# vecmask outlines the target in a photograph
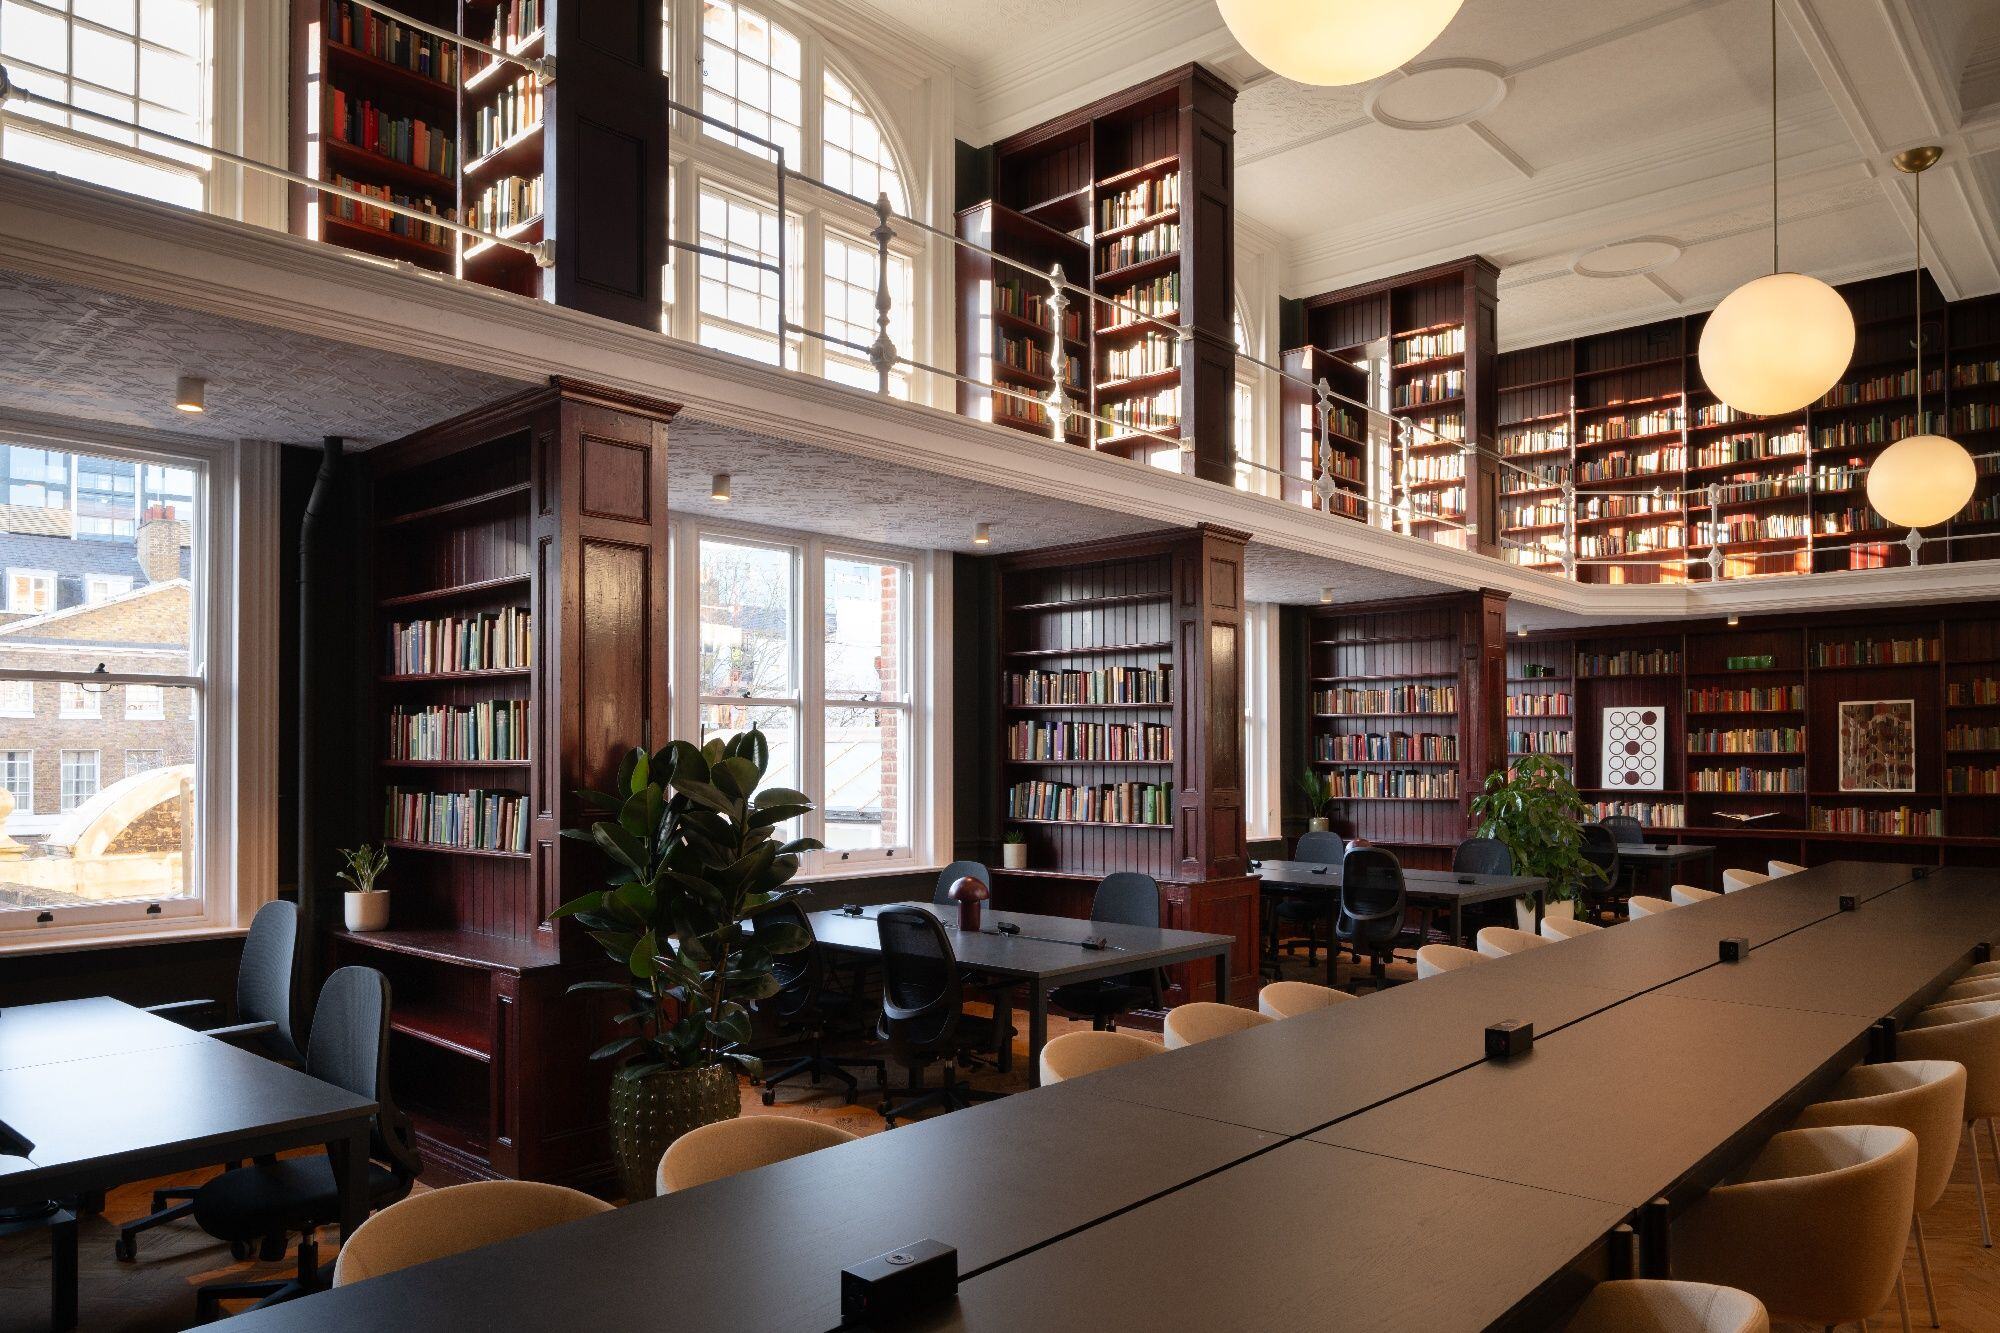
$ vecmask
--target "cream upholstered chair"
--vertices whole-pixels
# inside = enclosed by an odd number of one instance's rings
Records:
[[[1269,1016],[1255,1010],[1214,1002],[1190,1002],[1169,1010],[1164,1025],[1164,1045],[1169,1051],[1276,1021]]]
[[[1734,892],[1766,882],[1771,876],[1753,870],[1735,869],[1727,869],[1722,872],[1723,891],[1727,893]]]
[[[337,1287],[611,1210],[613,1205],[580,1191],[552,1184],[511,1180],[491,1180],[445,1187],[411,1195],[370,1217],[340,1248],[331,1283]]]
[[[856,1135],[821,1121],[778,1115],[753,1115],[707,1124],[680,1136],[664,1152],[657,1171],[657,1190],[664,1195],[855,1140]]]
[[[1671,1245],[1674,1277],[1739,1288],[1760,1299],[1772,1318],[1825,1326],[1864,1320],[1880,1309],[1896,1289],[1912,1221],[1918,1165],[1917,1138],[1900,1127],[1872,1125],[1799,1129],[1776,1134],[1740,1176],[1697,1199],[1674,1224]]]
[[[1429,944],[1419,948],[1415,956],[1417,976],[1419,980],[1435,976],[1489,960],[1485,954],[1450,944]]]
[[[1783,876],[1802,872],[1806,867],[1798,864],[1776,859],[1772,859],[1767,862],[1767,878],[1778,878]]]
[[[1937,995],[1928,1007],[1937,1007],[1947,1004],[1989,999],[2000,999],[2000,975],[1966,979],[1962,978],[1953,982]]]
[[[1059,1035],[1044,1045],[1040,1059],[1041,1083],[1045,1086],[1161,1053],[1162,1044],[1127,1032],[1078,1030]]]
[[[1719,892],[1683,884],[1673,884],[1670,889],[1670,902],[1676,906],[1685,906],[1722,896]]]
[[[1545,916],[1539,925],[1539,933],[1543,938],[1553,941],[1573,938],[1604,929],[1600,924],[1571,917],[1560,918]]]
[[[1992,1239],[1976,1133],[1977,1122],[1987,1121],[1989,1145],[1995,1149],[1996,1163],[2000,1163],[2000,1141],[1995,1138],[1992,1118],[2000,1113],[2000,999],[1933,1006],[1913,1016],[1897,1036],[1897,1054],[1905,1060],[1947,1060],[1962,1064],[1967,1072],[1964,1112],[1973,1161],[1976,1199],[1979,1205],[1983,1245],[1991,1247]]]
[[[1273,1018],[1287,1018],[1351,1001],[1358,997],[1347,992],[1309,982],[1281,980],[1264,984],[1259,993],[1259,1012]]]
[[[1795,1124],[1800,1128],[1839,1125],[1888,1125],[1907,1129],[1917,1138],[1918,1157],[1913,1227],[1932,1326],[1938,1326],[1938,1314],[1921,1217],[1940,1200],[1951,1175],[1962,1135],[1967,1075],[1964,1066],[1952,1061],[1905,1061],[1856,1066],[1841,1079],[1828,1100],[1806,1107]]]
[[[1637,919],[1660,914],[1674,909],[1678,904],[1672,900],[1649,896],[1636,895],[1628,900],[1627,907],[1628,919]]]
[[[1504,926],[1494,926],[1481,929],[1476,936],[1477,952],[1490,958],[1499,958],[1545,946],[1551,942],[1539,935]]]
[[[1985,978],[2000,977],[2000,958],[1988,962],[1973,964],[1957,977],[1955,982],[1961,982]]]
[[[1605,1282],[1595,1286],[1566,1326],[1566,1333],[1768,1333],[1769,1321],[1763,1305],[1751,1294],[1732,1288],[1693,1282],[1641,1279]]]

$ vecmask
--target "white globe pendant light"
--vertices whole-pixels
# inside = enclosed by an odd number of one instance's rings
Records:
[[[1960,512],[1971,498],[1978,482],[1977,466],[1965,447],[1947,437],[1925,433],[1898,440],[1877,457],[1867,473],[1866,488],[1869,503],[1890,525],[1910,528],[1909,544],[1913,561],[1922,540],[1917,529],[1944,523]],[[1943,150],[1927,145],[1896,154],[1892,160],[1897,169],[1914,177],[1916,241],[1915,299],[1916,323],[1916,426],[1922,431],[1924,418],[1921,216],[1921,173],[1937,162]]]
[[[1246,52],[1278,76],[1305,84],[1332,86],[1366,83],[1402,66],[1430,45],[1454,17],[1464,0],[1216,0],[1226,26]]]
[[[1841,378],[1852,358],[1856,337],[1852,311],[1829,285],[1808,275],[1783,271],[1779,266],[1778,235],[1777,68],[1777,0],[1772,0],[1770,11],[1772,118],[1772,273],[1739,286],[1714,310],[1703,328],[1697,355],[1706,387],[1736,412],[1756,416],[1773,416],[1800,410],[1823,396]]]

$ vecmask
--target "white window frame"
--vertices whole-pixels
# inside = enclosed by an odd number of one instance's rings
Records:
[[[1277,606],[1267,603],[1246,603],[1243,629],[1244,809],[1249,840],[1282,837],[1280,750],[1280,715],[1277,665],[1279,657],[1279,614]]]
[[[85,601],[87,605],[95,605],[130,592],[133,586],[133,579],[126,575],[90,574],[85,577]]]
[[[87,687],[80,678],[62,681],[58,688],[58,718],[65,720],[99,720],[102,715],[102,702],[104,687],[93,682]]]
[[[277,630],[280,604],[277,576],[278,446],[255,442],[214,442],[0,415],[0,438],[16,443],[188,468],[194,475],[194,504],[201,515],[189,561],[198,597],[185,674],[108,673],[92,683],[151,683],[194,690],[224,703],[195,709],[201,768],[192,818],[197,843],[185,865],[199,892],[184,898],[0,911],[0,955],[57,952],[152,940],[242,935],[258,907],[275,896],[278,881],[276,809],[270,797],[278,782]],[[80,678],[74,670],[13,670],[6,677],[51,683]]]
[[[0,718],[21,719],[32,718],[35,714],[34,683],[29,681],[0,680]],[[25,703],[19,704],[6,702],[11,692],[3,687],[19,684],[22,688],[21,693],[25,695]]]
[[[20,754],[26,756],[25,775],[26,800],[17,796],[13,814],[35,815],[35,751],[33,747],[22,748],[0,750],[0,790],[13,790],[4,780],[7,767],[6,754]]]
[[[128,720],[165,720],[164,689],[160,686],[141,683],[131,683],[124,686],[123,717]],[[151,701],[135,704],[134,691],[140,691],[139,699]]]
[[[37,615],[56,610],[57,576],[54,570],[9,567],[6,571],[6,610],[14,614]],[[40,591],[28,600],[46,601],[44,606],[16,605],[16,580],[31,580]]]
[[[59,813],[67,813],[80,807],[103,790],[102,749],[65,748],[58,751],[59,774],[58,809]],[[71,775],[72,760],[88,755],[91,762],[92,776],[91,790],[71,801]]]
[[[125,748],[124,753],[124,762],[123,777],[130,777],[137,771],[150,771],[150,768],[162,766],[165,751],[159,747],[150,748]],[[154,762],[143,769],[135,769],[133,759],[134,755],[151,756]]]
[[[794,708],[798,722],[798,776],[801,789],[814,799],[816,809],[802,821],[801,836],[822,837],[825,826],[820,804],[825,780],[824,634],[807,628],[823,624],[825,561],[831,556],[900,563],[911,569],[907,609],[909,746],[905,788],[908,794],[907,843],[896,847],[819,851],[804,856],[799,880],[937,869],[949,860],[951,796],[949,754],[949,651],[939,635],[950,633],[950,555],[834,539],[697,516],[676,516],[671,522],[674,608],[670,664],[676,735],[698,737],[702,707],[707,704]],[[699,692],[700,626],[700,605],[700,542],[705,538],[789,551],[793,560],[793,610],[796,698],[705,697]]]

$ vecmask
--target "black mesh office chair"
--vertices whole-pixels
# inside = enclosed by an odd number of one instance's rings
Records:
[[[878,1059],[826,1056],[824,1042],[834,1024],[852,1015],[856,1007],[854,994],[832,987],[824,953],[815,938],[804,949],[774,956],[772,972],[780,988],[777,995],[759,1004],[760,1011],[773,1016],[780,1027],[803,1034],[809,1042],[808,1054],[763,1079],[762,1102],[773,1106],[778,1085],[805,1073],[816,1086],[824,1075],[846,1086],[846,1103],[853,1104],[858,1093],[858,1081],[847,1069],[853,1068],[873,1069],[878,1090],[886,1089],[886,1064]],[[759,916],[758,921],[799,926],[811,938],[810,918],[795,899],[782,902]]]
[[[1514,861],[1511,849],[1499,839],[1486,837],[1474,837],[1461,841],[1455,851],[1452,868],[1455,874],[1510,876],[1514,873]]]
[[[1594,917],[1610,913],[1620,901],[1621,860],[1618,841],[1614,832],[1601,822],[1581,825],[1582,855],[1596,873],[1578,886],[1583,907]]]
[[[1327,948],[1332,949],[1331,928],[1335,914],[1335,906],[1330,895],[1274,892],[1267,896],[1272,900],[1267,913],[1267,954],[1275,965],[1288,926],[1294,939],[1302,935],[1306,941],[1308,967],[1316,965],[1316,953],[1322,928],[1328,932]],[[1326,831],[1312,831],[1299,836],[1292,859],[1304,863],[1339,865],[1347,852],[1347,844],[1339,834]]]
[[[294,1067],[302,1063],[292,1030],[291,995],[297,934],[297,911],[292,901],[274,900],[258,909],[244,943],[240,960],[231,1025],[203,1030],[206,1035],[226,1040]],[[159,1189],[153,1192],[151,1213],[121,1228],[113,1250],[117,1259],[128,1262],[135,1260],[138,1234],[190,1215],[196,1188]],[[148,1006],[148,1011],[180,1021],[217,1005],[213,999],[198,999]]]
[[[1114,1031],[1116,1016],[1144,1004],[1158,1010],[1164,1004],[1161,974],[1156,968],[1119,977],[1061,986],[1051,992],[1051,1000],[1060,1008],[1092,1019],[1094,1030]],[[1152,876],[1137,872],[1117,872],[1102,879],[1095,892],[1091,912],[1091,921],[1158,928],[1161,924],[1159,884]]]
[[[1644,845],[1644,833],[1642,824],[1636,817],[1622,814],[1604,816],[1600,822],[1604,828],[1612,833],[1617,844],[1621,846]]]
[[[995,1023],[962,1013],[963,983],[950,940],[940,922],[925,910],[904,907],[886,909],[877,916],[883,972],[883,1013],[878,1034],[889,1043],[891,1061],[909,1070],[908,1098],[898,1105],[885,1100],[880,1110],[888,1127],[916,1111],[938,1106],[952,1111],[997,1095],[972,1089],[956,1078],[955,1064],[963,1050],[993,1047]],[[923,1079],[925,1067],[944,1064],[943,1086],[926,1091]]]
[[[956,905],[949,895],[952,887],[961,878],[970,876],[991,889],[991,871],[982,863],[970,860],[953,861],[940,872],[934,889],[933,904],[942,907],[951,907]]]
[[[1405,934],[1405,916],[1408,904],[1402,868],[1395,856],[1384,848],[1360,847],[1349,850],[1342,863],[1339,912],[1334,935],[1370,959],[1372,980],[1377,990],[1386,985],[1386,966],[1399,943],[1419,943]]]
[[[204,1322],[217,1316],[220,1301],[258,1298],[258,1308],[291,1300],[329,1286],[332,1272],[319,1266],[315,1229],[340,1220],[339,1195],[331,1157],[324,1153],[266,1161],[229,1171],[202,1186],[193,1199],[193,1216],[205,1232],[231,1243],[232,1253],[246,1257],[250,1243],[272,1235],[299,1234],[296,1274],[290,1281],[214,1283],[197,1289],[197,1320]],[[371,968],[351,966],[334,971],[321,990],[305,1059],[305,1073],[378,1103],[367,1173],[368,1208],[378,1209],[407,1196],[422,1167],[411,1141],[408,1119],[392,1104],[387,1073],[390,991],[386,977]]]

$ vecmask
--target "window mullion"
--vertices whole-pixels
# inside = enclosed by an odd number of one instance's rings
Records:
[[[802,669],[800,681],[801,707],[800,753],[801,757],[801,788],[812,797],[813,810],[806,818],[806,835],[825,843],[827,797],[825,740],[826,718],[824,643],[824,552],[818,539],[809,539],[797,549],[802,572],[796,582],[801,600],[800,614],[794,619],[799,628]]]

